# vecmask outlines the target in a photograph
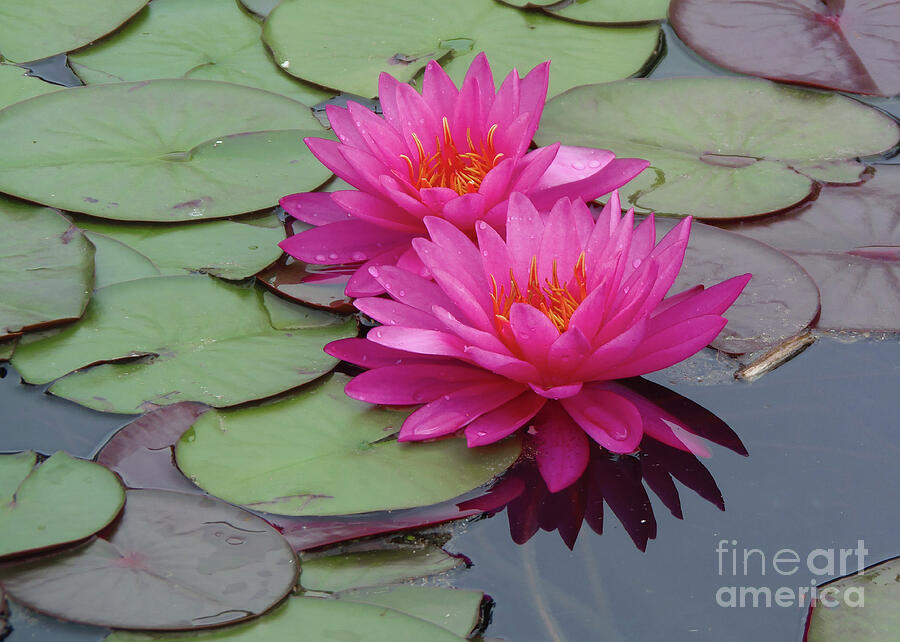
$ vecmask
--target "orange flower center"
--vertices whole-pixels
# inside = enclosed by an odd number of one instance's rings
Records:
[[[535,307],[547,316],[562,333],[567,329],[572,315],[588,294],[585,264],[585,255],[583,251],[574,265],[572,278],[561,285],[557,272],[557,264],[554,260],[552,271],[552,279],[546,279],[544,285],[539,282],[536,257],[532,258],[527,286],[524,290],[518,285],[511,269],[510,272],[510,284],[508,294],[502,285],[499,289],[495,278],[491,275],[492,291],[491,295],[496,323],[499,331],[509,324],[509,315],[513,303],[524,303]]]
[[[405,154],[400,156],[408,163],[409,179],[417,189],[436,187],[443,187],[452,189],[461,195],[477,191],[486,174],[498,164],[504,154],[496,152],[493,140],[498,125],[492,125],[488,132],[486,140],[477,148],[471,137],[471,132],[467,129],[466,140],[468,151],[460,152],[452,137],[447,118],[443,117],[443,140],[435,136],[435,152],[428,157],[417,135],[412,133],[417,149],[418,157],[415,161]]]

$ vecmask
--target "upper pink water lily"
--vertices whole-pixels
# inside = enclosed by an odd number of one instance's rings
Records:
[[[588,462],[588,437],[617,454],[635,451],[644,433],[693,451],[688,439],[670,439],[671,431],[647,429],[633,401],[606,382],[663,369],[692,355],[712,341],[727,323],[722,315],[744,288],[751,275],[739,276],[704,290],[702,285],[665,298],[682,264],[692,220],[684,219],[656,245],[653,216],[634,228],[633,210],[622,217],[618,195],[614,192],[596,222],[584,202],[560,199],[548,214],[540,213],[526,196],[515,192],[509,200],[505,240],[486,221],[476,224],[477,244],[445,218],[424,217],[430,239],[416,238],[411,244],[434,281],[393,266],[369,267],[369,272],[392,298],[370,297],[357,299],[356,307],[384,325],[371,329],[366,339],[346,339],[328,345],[327,353],[369,369],[347,384],[347,395],[376,404],[425,404],[407,417],[398,436],[401,441],[432,439],[463,430],[470,447],[499,441],[528,423],[532,428],[538,466],[552,493],[566,487],[580,476]]]
[[[326,264],[365,262],[347,284],[348,296],[376,295],[384,290],[369,273],[369,267],[394,264],[427,276],[427,270],[411,247],[412,239],[427,235],[424,218],[437,215],[474,238],[475,224],[482,220],[502,232],[510,193],[526,193],[538,207],[548,208],[562,196],[590,201],[620,187],[649,165],[640,159],[617,159],[608,150],[552,145],[528,151],[542,113],[548,85],[549,63],[540,64],[522,79],[514,69],[496,91],[492,72],[483,52],[475,57],[459,90],[434,60],[425,69],[421,93],[385,73],[380,76],[379,97],[384,119],[354,101],[343,108],[328,105],[326,112],[338,141],[319,138],[306,138],[310,150],[323,164],[356,189],[327,193],[301,193],[284,197],[280,203],[289,214],[316,227],[283,241],[280,246],[289,254],[307,263]]]

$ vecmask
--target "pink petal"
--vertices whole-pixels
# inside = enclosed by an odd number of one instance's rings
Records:
[[[479,193],[467,193],[447,202],[444,207],[443,212],[443,216],[455,226],[460,229],[466,231],[473,229],[475,223],[483,217],[487,208],[487,201],[483,195]]]
[[[608,150],[564,145],[560,145],[559,150],[553,162],[531,189],[536,192],[585,179],[595,174],[610,164],[615,157],[614,153]]]
[[[545,370],[547,366],[547,356],[551,346],[559,337],[560,333],[557,328],[544,313],[532,306],[524,303],[513,303],[510,312],[509,320],[511,329],[523,359],[535,365],[538,370]]]
[[[423,264],[415,250],[410,246],[400,257],[396,263],[397,267],[415,274],[427,279],[430,278],[431,274],[427,267]]]
[[[370,331],[366,338],[380,345],[423,355],[447,356],[459,358],[464,355],[465,344],[456,336],[445,332],[423,329],[386,326],[379,326]]]
[[[440,116],[434,112],[426,100],[414,89],[410,85],[403,83],[398,86],[396,90],[397,109],[401,115],[400,119],[394,121],[392,125],[399,131],[410,150],[417,149],[413,137],[415,133],[428,155],[435,152],[435,138],[443,139],[443,129]]]
[[[328,104],[325,109],[328,120],[332,130],[337,136],[340,142],[345,145],[366,148],[367,146],[366,141],[360,136],[353,118],[347,109],[336,105]]]
[[[459,93],[455,85],[437,61],[431,59],[425,67],[423,82],[422,95],[439,117],[452,115],[454,105]]]
[[[441,187],[432,187],[419,190],[419,194],[424,204],[436,215],[443,215],[444,208],[450,202],[459,197],[459,194],[453,189]]]
[[[289,195],[281,198],[279,203],[286,213],[303,222],[314,225],[320,226],[341,221],[352,220],[353,216],[340,207],[332,198],[330,193],[324,192],[306,192]]]
[[[394,202],[400,209],[405,211],[414,218],[423,218],[432,214],[431,210],[420,200],[418,193],[408,184],[402,183],[392,176],[384,174],[379,177],[379,187],[376,191],[380,192],[384,196]],[[411,195],[408,191],[415,191],[415,196]]]
[[[461,322],[449,312],[439,306],[434,306],[434,314],[444,326],[436,329],[448,330],[463,340],[467,346],[475,346],[489,351],[511,356],[509,349],[493,334],[474,328]]]
[[[366,297],[357,299],[354,303],[355,307],[373,319],[384,325],[393,325],[444,331],[444,327],[435,316],[394,300],[381,297]]]
[[[609,391],[596,389],[586,386],[579,395],[564,399],[560,402],[566,411],[593,440],[610,451],[618,453],[630,453],[637,449],[643,434],[641,415],[632,403],[623,397]]]
[[[465,359],[470,362],[510,379],[524,383],[540,379],[540,373],[532,364],[510,356],[493,352],[474,346],[468,346],[465,350]]]
[[[535,186],[540,178],[547,170],[553,162],[560,147],[559,142],[554,144],[536,149],[523,156],[516,165],[516,171],[510,191],[516,191],[526,193]]]
[[[579,248],[583,250],[586,246],[595,226],[593,215],[587,206],[583,201],[577,200],[572,203],[572,215],[575,220],[575,225]]]
[[[527,284],[532,258],[537,256],[544,228],[544,224],[538,211],[527,197],[519,193],[513,193],[510,197],[506,231],[507,245],[510,256],[513,260],[516,279],[522,287]]]
[[[471,278],[466,283],[473,288],[487,292],[489,285],[482,264],[482,256],[479,250],[468,236],[444,219],[433,217],[427,217],[424,222],[432,242],[446,252],[445,257],[449,260],[443,267],[448,267],[455,264],[466,274]]]
[[[377,191],[378,183],[373,184],[368,180],[349,163],[341,152],[346,147],[340,142],[328,139],[314,138],[305,138],[304,141],[317,159],[336,175],[358,189],[370,191]]]
[[[704,286],[700,285],[696,285],[692,287],[667,297],[657,305],[653,312],[654,317],[676,305],[690,298],[699,293],[704,291]]]
[[[484,197],[484,209],[489,209],[498,203],[506,200],[510,190],[510,184],[516,165],[516,160],[513,158],[508,158],[503,160],[493,168],[487,172],[477,192]]]
[[[694,354],[710,343],[726,325],[727,321],[718,315],[704,315],[677,323],[654,334],[646,336],[641,344],[627,360],[602,373],[604,379],[615,379],[641,375],[664,368],[679,362]]]
[[[591,345],[581,330],[570,323],[569,328],[551,345],[547,355],[548,369],[552,377],[559,378],[571,375],[592,352]]]
[[[445,395],[415,411],[405,420],[398,437],[398,441],[414,441],[438,437],[453,433],[484,414],[506,403],[522,393],[522,386],[514,382],[501,381],[496,383],[482,384],[459,390],[452,394]]]
[[[572,276],[574,265],[580,254],[581,250],[578,240],[574,217],[572,215],[572,203],[566,197],[554,204],[548,216],[539,251],[537,265],[540,283],[553,282],[554,266],[556,269],[560,283],[566,283]]]
[[[476,226],[476,232],[479,248],[481,252],[484,269],[489,281],[493,276],[492,288],[494,284],[498,294],[501,287],[508,293],[512,263],[506,245],[500,235],[490,226],[481,220]]]
[[[328,354],[340,360],[367,368],[375,368],[395,365],[419,363],[435,363],[450,364],[459,363],[450,360],[427,357],[385,347],[363,338],[353,337],[334,341],[326,345],[324,351]]]
[[[497,382],[498,378],[482,370],[462,365],[424,364],[394,365],[369,370],[354,377],[345,387],[346,394],[352,398],[376,404],[393,405],[403,405],[427,403],[445,395],[451,395],[465,388]]]
[[[379,227],[359,220],[347,220],[316,227],[285,239],[278,245],[288,254],[308,263],[321,264],[330,264],[356,262],[369,259],[391,248],[401,244],[409,244],[410,235]]]
[[[362,264],[350,278],[345,289],[345,295],[352,297],[372,296],[384,293],[386,289],[369,273],[372,268],[377,269],[385,265],[392,266],[409,247],[409,240],[393,247]]]
[[[458,311],[455,305],[447,295],[433,282],[411,272],[392,266],[385,265],[374,269],[374,277],[391,296],[405,304],[427,313],[431,314],[433,306],[439,305],[456,314]]]
[[[655,313],[651,319],[648,327],[652,333],[684,320],[699,316],[711,314],[723,314],[741,293],[752,277],[749,273],[729,279],[706,289],[699,288],[690,290],[665,300],[664,302],[670,302],[663,311]],[[677,297],[678,301],[670,301]]]
[[[530,114],[530,120],[529,125],[523,136],[524,144],[520,152],[525,151],[533,137],[541,118],[547,94],[549,83],[549,73],[550,61],[537,64],[519,83],[519,91],[520,97],[519,114],[526,113]]]
[[[649,166],[649,162],[639,159],[632,159],[627,158],[613,160],[599,171],[583,179],[548,187],[529,194],[537,208],[549,208],[560,198],[566,196],[570,198],[591,201],[604,195],[625,184]]]
[[[607,343],[597,348],[593,352],[572,375],[573,379],[585,381],[614,378],[606,375],[609,370],[631,357],[641,344],[646,333],[647,319],[641,319],[631,327]]]
[[[378,89],[378,100],[385,120],[398,134],[401,130],[400,123],[403,119],[403,115],[399,110],[397,104],[397,91],[401,83],[395,78],[386,72],[382,72],[379,76]]]
[[[453,308],[448,308],[459,318],[463,318],[476,327],[484,331],[489,332],[493,330],[493,315],[492,304],[487,290],[481,292],[475,291],[461,279],[444,270],[431,265],[430,267],[434,279],[439,285],[441,289],[450,299],[454,304]],[[421,250],[422,244],[416,244],[422,258]],[[463,316],[456,315],[455,310],[460,310]]]
[[[546,388],[533,383],[529,384],[531,389],[537,394],[547,399],[558,400],[564,399],[575,396],[581,392],[583,385],[581,382],[576,383],[556,386]]]
[[[349,100],[348,109],[361,138],[365,141],[365,148],[387,166],[401,173],[408,173],[408,166],[401,156],[405,155],[415,160],[405,142],[395,129],[390,126],[386,121],[365,107]]]
[[[557,402],[547,404],[534,422],[535,431],[534,440],[536,451],[536,461],[540,472],[550,492],[559,492],[576,482],[587,468],[590,450],[588,441],[584,433]]]
[[[542,397],[528,392],[524,392],[512,400],[483,415],[468,425],[465,430],[468,448],[490,444],[502,439],[513,433],[533,418],[547,401]]]
[[[520,99],[519,90],[520,81],[515,68],[505,78],[495,96],[487,116],[487,127],[496,124],[499,130],[504,130],[519,114]]]

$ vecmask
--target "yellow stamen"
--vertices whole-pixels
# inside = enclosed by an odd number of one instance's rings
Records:
[[[508,295],[503,286],[499,287],[493,274],[491,278],[493,310],[498,329],[502,329],[509,321],[509,315],[513,303],[525,303],[541,311],[562,333],[566,330],[572,315],[588,294],[586,278],[585,255],[583,251],[576,261],[571,279],[564,283],[560,283],[557,264],[554,259],[552,270],[552,278],[546,279],[543,285],[539,282],[536,257],[532,258],[528,278],[528,282],[524,292],[520,288],[511,268],[510,273],[510,284]]]
[[[460,195],[477,192],[486,174],[500,162],[504,155],[494,149],[494,138],[497,128],[496,124],[490,127],[484,143],[478,147],[472,139],[470,129],[466,134],[467,152],[459,152],[449,129],[448,120],[445,116],[442,120],[443,130],[443,141],[439,136],[435,137],[435,152],[429,156],[425,153],[424,147],[416,134],[412,134],[418,158],[414,160],[405,154],[401,156],[408,168],[410,182],[418,189],[433,187],[443,187],[452,189]]]

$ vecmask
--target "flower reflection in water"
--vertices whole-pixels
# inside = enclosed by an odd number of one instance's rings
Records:
[[[479,509],[491,514],[506,509],[512,539],[518,544],[524,544],[540,529],[550,532],[556,530],[569,548],[573,548],[584,521],[597,534],[603,533],[605,503],[640,550],[645,551],[648,540],[656,538],[657,526],[647,489],[653,492],[677,519],[684,519],[676,480],[722,510],[726,508],[721,492],[711,474],[699,458],[711,456],[704,439],[746,456],[747,450],[732,429],[719,418],[698,404],[664,387],[640,378],[632,378],[615,383],[617,393],[629,399],[641,413],[645,435],[634,455],[616,455],[592,442],[588,467],[575,483],[559,492],[550,493],[533,458],[524,458],[497,483],[487,495],[459,504],[460,509]]]

